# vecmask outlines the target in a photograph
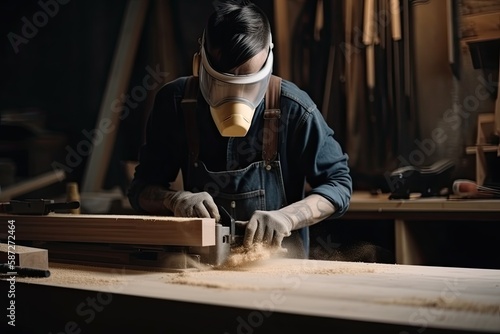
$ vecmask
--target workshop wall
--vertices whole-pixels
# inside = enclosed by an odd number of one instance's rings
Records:
[[[0,46],[0,69],[2,73],[0,83],[0,112],[4,115],[8,113],[17,116],[18,121],[12,121],[9,128],[3,116],[0,134],[3,145],[0,154],[4,158],[10,156],[9,147],[27,138],[34,138],[48,133],[61,136],[60,145],[55,146],[59,150],[48,164],[38,160],[39,169],[52,170],[51,163],[57,161],[68,166],[68,179],[79,180],[89,147],[84,145],[79,148],[83,154],[74,154],[69,164],[66,159],[71,150],[78,150],[77,144],[89,142],[83,131],[91,131],[94,127],[99,106],[102,98],[125,3],[119,0],[101,1],[25,1],[3,1],[0,5],[0,29],[2,38]],[[32,176],[37,173],[24,167],[24,160],[15,159],[18,171],[17,178],[22,179]],[[37,123],[37,128],[26,129],[27,120]],[[46,147],[45,152],[49,152],[52,148]]]
[[[9,183],[36,175],[40,172],[51,170],[54,162],[67,171],[68,180],[81,181],[91,148],[88,144],[95,130],[97,118],[105,90],[110,68],[127,1],[117,0],[104,1],[54,0],[39,1],[18,0],[0,2],[0,31],[2,38],[0,46],[0,112],[3,116],[0,131],[0,158],[10,165],[15,164],[15,180],[10,179]],[[201,34],[207,14],[214,8],[211,1],[184,0],[180,1],[151,1],[145,22],[128,91],[141,84],[149,69],[160,69],[162,77],[158,87],[179,75],[187,75],[191,73],[192,56],[198,47],[198,39]],[[104,186],[108,189],[117,185],[121,186],[124,178],[120,162],[137,159],[137,152],[142,142],[144,125],[155,91],[149,91],[147,97],[129,101],[128,113],[121,121],[109,172]],[[25,144],[26,138],[35,138],[41,134],[58,137],[45,147],[46,159],[34,162]],[[270,14],[272,20],[272,1],[255,1]],[[162,16],[158,15],[158,8],[163,8],[167,13]],[[166,55],[169,59],[159,59],[159,55]],[[163,54],[159,50],[163,42],[164,46]],[[27,122],[35,125],[35,130],[31,125],[27,128]],[[32,169],[27,165],[39,165]]]
[[[417,24],[415,31],[415,61],[416,89],[415,93],[417,121],[419,125],[419,134],[406,157],[408,161],[413,152],[423,153],[425,157],[424,164],[445,158],[453,160],[456,164],[456,177],[475,179],[475,156],[466,153],[466,146],[475,145],[477,132],[477,119],[480,114],[494,112],[494,105],[497,94],[494,83],[498,83],[498,46],[494,48],[488,47],[482,55],[485,59],[496,58],[496,65],[486,64],[482,66],[475,65],[473,61],[476,56],[470,44],[464,41],[472,33],[464,17],[483,12],[496,12],[500,15],[500,4],[490,1],[461,1],[457,16],[458,28],[455,45],[450,45],[451,32],[446,19],[450,15],[447,1],[430,1],[414,6],[414,22],[425,22],[425,24]],[[454,52],[454,60],[450,60],[450,52]],[[441,134],[443,140],[437,140],[437,133]],[[414,160],[418,164],[421,160],[414,155]]]
[[[81,181],[90,149],[87,144],[93,131],[104,94],[110,67],[125,8],[126,1],[118,0],[98,1],[62,0],[20,1],[0,2],[0,31],[2,38],[0,45],[0,112],[3,116],[0,126],[0,158],[14,160],[18,180],[52,168],[52,162],[67,166],[69,180]],[[432,130],[443,128],[449,139],[439,145],[419,163],[426,164],[441,158],[456,159],[462,176],[473,175],[474,157],[464,155],[464,146],[474,142],[477,115],[492,110],[495,94],[481,102],[469,116],[455,130],[445,116],[450,109],[457,113],[457,106],[476,90],[478,77],[490,78],[483,68],[474,68],[470,51],[467,47],[460,47],[459,79],[454,74],[448,59],[446,11],[446,2],[439,0],[413,1],[415,93],[410,97],[415,104],[415,117],[410,124],[418,129],[405,148],[377,164],[363,156],[372,151],[373,139],[362,142],[348,130],[346,96],[354,93],[353,99],[362,100],[367,94],[363,83],[349,90],[340,71],[347,64],[335,63],[336,84],[329,93],[331,101],[324,115],[351,156],[356,188],[387,188],[387,179],[382,175],[401,164],[401,156],[408,160],[413,150],[420,149],[417,143],[432,137]],[[321,109],[325,104],[325,76],[327,72],[330,46],[345,42],[345,28],[338,24],[346,2],[293,0],[287,2],[287,13],[274,13],[273,1],[254,1],[265,10],[274,25],[276,14],[286,15],[288,21],[290,68],[288,74],[280,73],[280,61],[285,55],[281,49],[276,49],[275,74],[288,76],[309,93]],[[192,56],[198,47],[198,42],[207,14],[213,7],[212,1],[190,0],[152,1],[148,11],[128,91],[140,84],[148,70],[157,66],[166,74],[161,84],[180,75],[190,74]],[[121,162],[135,159],[144,134],[143,129],[155,91],[149,91],[147,98],[131,101],[128,115],[121,122],[105,187],[123,186],[124,177]],[[362,0],[351,9],[362,18]],[[469,13],[478,2],[470,0],[464,2]],[[6,115],[18,122],[14,126],[6,127]],[[361,21],[352,27],[353,31],[362,31],[364,25]],[[360,58],[358,67],[364,71],[364,63]],[[369,122],[365,119],[356,118],[356,123]],[[495,9],[493,0],[488,10]],[[167,12],[162,17],[161,5]],[[498,83],[498,76],[489,81]],[[324,16],[320,20],[320,6]],[[33,138],[41,139],[33,144]]]

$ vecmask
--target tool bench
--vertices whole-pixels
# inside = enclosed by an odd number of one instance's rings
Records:
[[[470,223],[471,229],[471,238],[473,238],[474,231],[481,230],[482,223],[499,223],[500,229],[500,199],[456,199],[444,197],[415,198],[403,199],[389,199],[389,194],[372,194],[368,192],[356,191],[352,197],[349,209],[341,219],[348,220],[356,219],[376,222],[378,220],[394,220],[394,230],[396,261],[399,264],[422,265],[427,263],[430,251],[434,248],[433,240],[440,235],[432,235],[430,231],[434,222],[439,222],[440,225],[457,222]],[[453,239],[453,235],[447,235],[448,238]]]

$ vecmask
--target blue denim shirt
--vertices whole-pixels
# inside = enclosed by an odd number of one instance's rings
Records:
[[[291,82],[283,80],[281,91],[281,123],[279,131],[279,158],[281,163],[287,201],[290,204],[300,200],[307,194],[318,194],[329,200],[336,208],[336,212],[331,218],[337,218],[344,214],[348,207],[352,190],[352,180],[349,174],[348,157],[335,139],[333,131],[326,123],[322,115],[308,95]],[[167,187],[176,179],[179,169],[186,170],[188,163],[188,149],[186,132],[181,104],[186,78],[181,77],[163,86],[156,95],[154,105],[149,117],[146,130],[146,141],[139,152],[139,162],[128,194],[131,205],[137,212],[143,212],[138,203],[139,194],[146,185],[156,184]],[[200,144],[199,158],[211,171],[220,171],[240,169],[261,160],[264,101],[256,108],[250,129],[245,137],[232,138],[222,137],[212,119],[208,105],[200,93],[198,97],[197,116],[199,120]],[[306,180],[312,189],[306,194],[304,190]]]

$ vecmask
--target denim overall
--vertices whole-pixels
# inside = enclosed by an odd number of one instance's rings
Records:
[[[207,191],[213,198],[215,203],[223,207],[236,221],[248,221],[256,210],[262,210],[266,211],[277,210],[287,205],[286,197],[278,151],[277,142],[280,115],[279,104],[281,79],[272,75],[266,97],[266,109],[264,113],[264,124],[262,160],[252,163],[245,168],[233,170],[216,172],[208,170],[203,162],[198,159],[199,149],[199,140],[197,131],[188,131],[189,160],[184,189],[189,191],[196,192]],[[196,99],[198,87],[196,77],[190,77],[187,82],[182,106],[185,117],[186,129],[196,129]],[[293,232],[291,236],[284,239],[282,245],[288,249],[288,256],[295,258],[307,258],[309,243],[309,231],[307,227]],[[231,146],[233,142],[229,137],[228,148],[228,154],[233,151]]]

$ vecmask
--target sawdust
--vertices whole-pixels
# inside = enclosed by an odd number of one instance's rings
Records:
[[[305,281],[314,275],[350,275],[375,273],[375,269],[366,267],[361,264],[354,268],[350,265],[340,262],[323,262],[321,266],[317,262],[304,259],[301,263],[278,258],[283,255],[266,248],[261,245],[257,245],[251,249],[238,249],[225,264],[208,270],[184,272],[169,276],[165,283],[229,290],[249,290],[254,291],[261,290],[287,290],[295,288],[282,282]],[[297,278],[291,281],[293,277]]]
[[[243,246],[232,248],[231,253],[223,264],[215,268],[219,270],[237,270],[260,261],[269,259],[273,257],[283,257],[284,254],[286,254],[286,250],[279,248],[271,248],[266,246],[261,243],[256,243],[248,248]]]
[[[247,284],[237,279],[233,282],[224,281],[228,278],[227,272],[212,271],[208,274],[205,272],[199,272],[179,273],[167,280],[167,283],[208,288],[231,290],[248,290],[252,291],[263,290],[282,290],[286,288],[278,286],[266,286],[251,284]],[[234,275],[231,275],[234,280]]]
[[[448,310],[461,311],[491,314],[496,315],[500,315],[500,304],[481,303],[458,299],[457,298],[449,299],[441,297],[431,298],[424,298],[410,297],[408,298],[404,298],[381,300],[376,300],[376,302],[386,304],[427,307],[430,308]]]
[[[18,281],[30,283],[31,282],[38,282],[59,285],[97,286],[108,285],[112,285],[124,282],[122,278],[116,277],[119,273],[111,274],[98,268],[91,268],[95,270],[89,270],[89,267],[82,268],[76,265],[64,264],[51,264],[49,269],[51,275],[46,278],[17,278]]]

